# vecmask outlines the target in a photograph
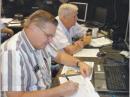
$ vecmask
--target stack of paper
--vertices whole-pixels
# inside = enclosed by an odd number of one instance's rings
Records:
[[[112,44],[113,42],[113,41],[107,38],[103,37],[99,38],[93,39],[92,40],[90,44],[91,46],[96,47],[100,47]]]
[[[82,49],[82,50],[78,52],[75,54],[73,55],[76,57],[97,57],[97,53],[99,52],[99,49]]]
[[[98,93],[96,92],[92,84],[89,79],[85,78],[87,79],[84,78],[80,75],[76,76],[73,76],[69,77],[69,79],[75,82],[79,83],[79,88],[78,91],[73,95],[68,97],[99,97]],[[58,78],[60,79],[60,83],[63,83],[67,81],[66,78],[62,77]]]

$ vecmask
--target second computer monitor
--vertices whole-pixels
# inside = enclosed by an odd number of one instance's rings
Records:
[[[78,21],[82,22],[86,22],[87,13],[88,3],[76,2],[68,2],[75,5],[77,5],[78,9]]]

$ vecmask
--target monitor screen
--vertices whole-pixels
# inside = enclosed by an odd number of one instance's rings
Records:
[[[100,7],[96,7],[94,19],[94,21],[104,24],[105,24],[106,19],[107,15],[107,9],[105,8]]]
[[[88,3],[74,2],[69,2],[69,3],[77,5],[78,9],[78,21],[82,22],[86,22],[87,13]]]

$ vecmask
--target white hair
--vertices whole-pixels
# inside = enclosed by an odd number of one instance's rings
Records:
[[[78,7],[76,5],[67,3],[62,4],[59,8],[58,13],[59,18],[60,17],[67,16],[70,16],[72,13],[73,11],[73,13],[78,11]]]

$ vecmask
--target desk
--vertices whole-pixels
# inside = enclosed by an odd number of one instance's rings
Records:
[[[106,47],[104,47],[99,50],[107,52],[106,57],[105,55],[104,59],[107,57],[109,57],[113,59],[121,62],[125,62],[125,58],[121,55],[120,56],[120,51],[118,50],[111,49],[113,48],[110,46]],[[124,94],[118,93],[114,94],[116,93],[99,93],[101,97],[129,97],[129,94]],[[114,95],[116,96],[111,96]]]
[[[22,30],[23,26],[23,21],[17,20],[13,20],[7,24],[7,27],[13,29],[14,32],[16,33]]]
[[[23,28],[23,24],[24,20],[20,20],[11,18],[1,18],[2,23],[6,24],[8,28],[10,28],[16,33],[22,29]]]
[[[85,61],[94,61],[95,62],[95,66],[98,64],[103,64],[104,63],[104,59],[107,57],[110,57],[116,59],[114,60],[124,61],[124,57],[118,53],[121,51],[112,49],[112,46],[107,46],[105,47],[100,48],[100,51],[104,51],[107,52],[105,56],[104,57],[90,58],[79,58],[80,60]],[[99,92],[100,97],[129,97],[129,94],[125,93],[127,94],[122,94],[120,93],[116,94],[118,93],[114,94],[116,93],[104,92]],[[53,81],[53,86],[55,86],[59,84],[58,77],[58,75]],[[60,68],[59,74],[60,74],[62,69],[61,70]],[[92,82],[94,85],[93,79]],[[62,66],[60,67],[62,68]]]

